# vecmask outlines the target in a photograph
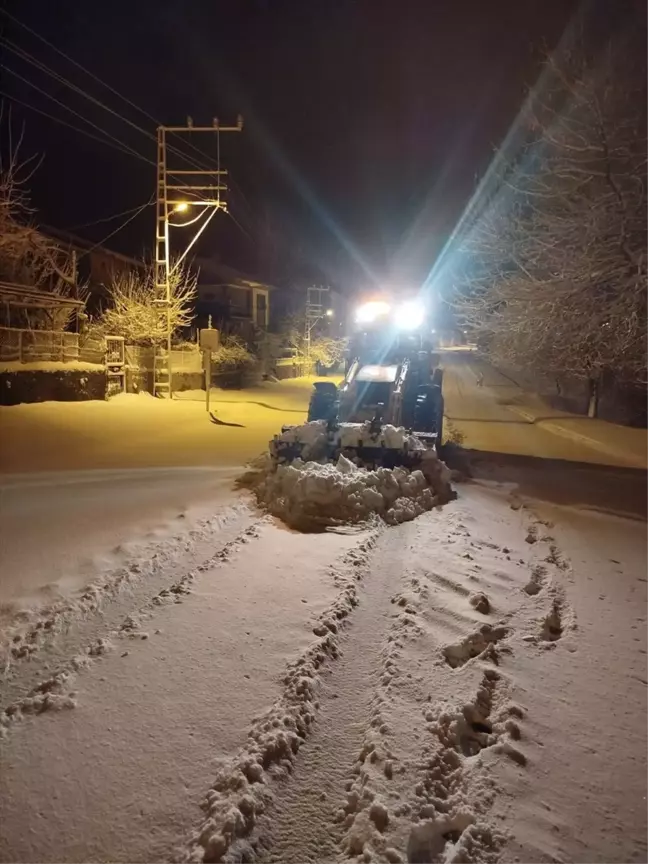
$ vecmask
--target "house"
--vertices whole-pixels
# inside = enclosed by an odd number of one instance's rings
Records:
[[[44,227],[39,229],[44,234],[52,238],[69,257],[75,256],[78,285],[86,286],[90,290],[86,307],[91,314],[96,314],[106,305],[108,297],[108,286],[115,276],[135,270],[143,275],[146,268],[145,262],[141,259],[136,259],[94,244],[68,232],[50,227]]]
[[[191,261],[191,268],[199,272],[197,290],[195,327],[200,328],[207,327],[211,317],[212,326],[236,333],[251,342],[257,329],[267,330],[270,323],[270,294],[275,287],[240,272],[211,258],[199,257]],[[116,275],[134,270],[144,274],[146,267],[145,262],[93,244],[67,232],[48,227],[41,230],[57,242],[63,252],[76,258],[78,284],[87,286],[89,290],[87,309],[91,315],[97,314],[106,304],[108,297],[108,286]]]
[[[270,297],[275,287],[241,273],[230,267],[208,258],[199,258],[194,261],[194,265],[199,272],[196,307],[197,327],[206,327],[210,316],[214,326],[237,333],[247,339],[252,339],[255,329],[268,330],[271,310]]]

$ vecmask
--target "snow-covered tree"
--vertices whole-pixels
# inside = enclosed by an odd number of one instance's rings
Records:
[[[4,106],[0,102],[0,125],[4,146],[4,157],[0,157],[0,279],[13,284],[45,291],[54,296],[84,298],[85,292],[77,287],[73,261],[54,241],[41,232],[33,222],[34,211],[30,205],[27,187],[39,163],[34,158],[21,160],[20,151],[22,135],[14,142],[11,127],[11,117],[4,117]],[[47,313],[31,310],[28,320],[21,324],[36,329],[63,329],[68,322],[71,313],[68,307],[52,307]]]
[[[123,336],[130,345],[150,345],[162,342],[167,336],[166,307],[158,302],[165,299],[165,291],[157,286],[153,267],[147,266],[141,271],[131,271],[115,274],[107,287],[111,304],[103,313],[97,324],[99,329],[106,334]],[[193,316],[193,302],[195,298],[197,277],[184,266],[172,267],[170,278],[171,305],[168,309],[172,333],[189,325]]]
[[[474,215],[464,241],[458,307],[466,323],[494,359],[524,369],[571,374],[589,379],[593,392],[602,373],[611,371],[618,379],[637,383],[646,381],[646,78],[644,45],[626,34],[625,39],[611,41],[592,58],[580,43],[569,51],[549,58],[541,82],[530,95],[522,117],[523,139],[513,159],[499,153],[494,173],[497,179]]]

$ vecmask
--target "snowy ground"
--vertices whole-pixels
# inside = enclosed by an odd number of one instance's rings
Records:
[[[222,421],[243,424],[243,428],[214,425],[205,409],[204,393],[183,393],[171,403],[145,395],[118,397],[108,402],[60,403],[55,402],[0,408],[0,541],[3,567],[0,582],[0,622],[34,602],[47,604],[98,579],[134,553],[146,557],[151,543],[164,538],[167,543],[183,536],[194,519],[233,502],[233,483],[247,461],[260,453],[283,424],[303,420],[311,388],[310,378],[250,391],[212,391],[211,409]]]
[[[96,401],[72,403],[49,402],[0,408],[0,472],[11,473],[63,470],[86,470],[221,465],[241,465],[258,454],[283,424],[304,420],[312,385],[310,379],[301,379],[245,391],[212,391],[211,410],[221,420],[242,426],[220,426],[212,423],[205,408],[204,391],[181,392],[174,401],[158,400],[147,394],[118,396],[107,402]]]
[[[7,735],[2,747],[0,857],[4,861],[159,861],[221,853],[266,861],[346,860],[357,855],[381,861],[645,861],[645,723],[646,599],[644,526],[639,522],[543,505],[530,509],[505,490],[474,483],[460,486],[458,500],[403,525],[348,534],[302,535],[244,508],[195,532],[183,554],[131,575],[111,602],[99,597],[99,610],[62,618],[18,644],[34,646],[28,657],[13,658],[3,690]]]
[[[257,511],[249,494],[231,491],[232,475],[283,423],[302,418],[309,387],[285,381],[287,388],[253,395],[268,406],[218,403],[218,417],[255,428],[214,427],[199,404],[133,403],[84,406],[85,430],[72,415],[78,406],[2,409],[4,471],[25,472],[30,449],[39,455],[38,471],[66,471],[65,475],[6,473],[2,493],[5,652],[0,699],[3,734],[0,757],[0,861],[233,861],[646,861],[646,535],[639,475],[615,469],[505,456],[471,461],[476,479],[456,484],[458,498],[409,522],[304,535]],[[488,430],[488,449],[507,453],[507,441]],[[37,414],[50,432],[39,438]],[[487,405],[488,393],[468,394]]]

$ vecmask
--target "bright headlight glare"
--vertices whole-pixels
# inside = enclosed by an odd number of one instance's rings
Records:
[[[390,310],[389,304],[382,301],[373,301],[361,305],[356,309],[355,319],[357,323],[371,323],[380,317],[388,314]]]
[[[415,330],[423,324],[425,317],[425,309],[421,304],[415,301],[411,301],[402,304],[396,308],[394,318],[397,328],[403,330]]]

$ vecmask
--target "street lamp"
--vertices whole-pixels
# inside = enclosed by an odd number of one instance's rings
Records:
[[[176,203],[174,207],[172,212],[177,213],[183,213],[188,211],[189,207],[189,203],[185,201],[181,201]]]
[[[331,318],[334,316],[334,310],[332,309],[327,309],[325,315],[326,313],[326,317]]]

